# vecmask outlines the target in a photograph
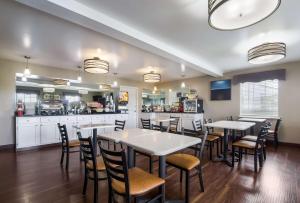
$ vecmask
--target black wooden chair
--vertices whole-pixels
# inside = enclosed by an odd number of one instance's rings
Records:
[[[171,133],[178,133],[178,128],[180,117],[174,117],[170,116],[171,119],[175,119],[172,121],[170,121],[169,126],[168,132],[169,131]]]
[[[104,162],[103,161],[102,157],[98,156],[96,156],[94,150],[91,137],[86,138],[82,138],[80,132],[77,133],[80,143],[80,149],[83,155],[84,159],[84,164],[85,168],[84,177],[83,195],[87,194],[86,193],[87,186],[88,180],[93,180],[94,184],[94,203],[98,203],[98,181],[105,180],[107,179],[106,171]]]
[[[141,122],[143,130],[144,129],[151,129],[151,123],[150,119],[142,119],[141,117]]]
[[[215,144],[216,144],[217,148],[217,156],[219,156],[219,144],[220,136],[219,136],[212,134],[208,134],[207,137],[206,142],[208,143],[209,151],[209,159],[212,160],[212,150]],[[203,129],[202,125],[201,120],[195,120],[192,122],[194,130],[197,132],[202,132],[203,130]],[[222,145],[222,142],[221,143]]]
[[[201,145],[196,148],[197,150],[197,156],[192,155],[183,153],[176,153],[171,155],[166,158],[166,163],[170,166],[180,169],[181,172],[180,181],[182,181],[182,171],[184,171],[186,176],[185,181],[185,202],[188,203],[189,201],[189,185],[190,177],[193,177],[194,175],[198,175],[201,191],[204,192],[204,188],[202,170],[202,163],[201,161],[203,157],[203,151],[205,144],[207,136],[207,132],[200,134],[199,132],[198,135],[202,140]],[[196,174],[191,175],[192,170],[193,170],[196,169]]]
[[[62,153],[61,156],[60,164],[63,165],[64,157],[65,153],[66,155],[66,169],[68,169],[69,165],[69,157],[70,153],[75,153],[80,152],[79,148],[80,144],[78,140],[72,140],[70,141],[69,139],[67,130],[66,125],[62,125],[59,123],[57,123],[61,138]],[[79,149],[76,149],[77,148]]]
[[[274,130],[268,130],[268,133],[266,137],[268,141],[269,140],[273,141],[273,143],[274,147],[278,147],[278,142],[279,144],[278,137],[278,133],[281,121],[281,119],[277,119],[276,122]]]
[[[115,120],[115,125],[117,126],[113,129],[116,131],[120,131],[124,130],[126,122],[125,120],[123,121],[119,120]],[[114,141],[114,149],[116,152],[117,145]],[[120,144],[121,149],[122,147],[122,145]]]
[[[254,158],[254,169],[256,173],[257,171],[257,161],[259,158],[259,164],[261,168],[263,164],[264,148],[264,142],[266,138],[266,136],[268,132],[268,127],[266,126],[262,126],[260,131],[257,137],[255,143],[254,141],[244,140],[240,140],[232,143],[232,166],[234,166],[235,154],[235,149],[238,148],[239,156],[239,161],[241,161],[242,160],[243,150],[249,150],[253,152]]]
[[[126,203],[130,203],[132,199],[136,202],[138,202],[138,199],[142,197],[146,194],[157,188],[160,188],[160,194],[154,197],[149,201],[153,202],[159,199],[163,202],[165,201],[165,180],[146,172],[141,169],[136,167],[129,169],[127,164],[125,151],[110,151],[106,149],[102,146],[101,142],[98,142],[100,149],[106,168],[108,178],[109,192],[109,203],[116,202],[114,197],[119,196],[123,197]]]

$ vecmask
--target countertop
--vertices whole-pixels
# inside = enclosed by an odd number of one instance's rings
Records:
[[[202,113],[192,112],[140,112],[143,113],[165,113],[178,114],[203,114],[203,111]]]
[[[90,116],[95,115],[100,115],[115,114],[129,114],[127,113],[110,112],[101,112],[101,113],[85,114],[76,114],[60,115],[32,115],[16,116],[17,117],[43,117],[52,116],[50,117],[55,116],[85,116],[92,115]]]

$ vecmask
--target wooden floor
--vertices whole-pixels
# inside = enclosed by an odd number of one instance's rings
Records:
[[[241,164],[233,169],[221,163],[206,162],[204,169],[204,176],[205,192],[201,194],[197,177],[192,178],[191,185],[191,202],[256,202],[267,203],[271,202],[286,203],[300,202],[300,148],[284,146],[280,146],[276,152],[271,148],[268,150],[267,159],[262,169],[256,175],[253,171],[253,158],[250,154],[245,158]],[[37,151],[16,153],[12,152],[0,152],[0,202],[6,203],[21,202],[34,202],[38,203],[49,202],[92,202],[92,191],[93,185],[89,183],[87,196],[81,196],[83,180],[82,172],[83,166],[79,162],[79,158],[77,154],[71,155],[70,166],[69,173],[59,166],[60,148],[55,147]],[[184,187],[179,182],[179,172],[171,167],[168,171],[168,178],[166,184],[166,195],[168,199],[180,199],[184,197]],[[100,185],[99,198],[101,203],[107,202],[107,183],[102,181]],[[147,168],[147,162],[141,156],[138,160],[138,165]],[[157,174],[157,165],[155,165],[156,172]]]

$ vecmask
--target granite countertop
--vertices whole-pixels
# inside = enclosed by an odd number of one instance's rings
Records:
[[[99,115],[114,114],[129,114],[127,113],[111,112],[103,112],[99,113],[85,114],[76,114],[60,115],[24,115],[20,117],[40,117],[55,116],[77,116],[92,115]],[[19,117],[21,116],[17,116],[15,117]]]

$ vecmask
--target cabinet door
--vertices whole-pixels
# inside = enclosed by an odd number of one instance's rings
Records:
[[[41,124],[41,135],[40,139],[42,146],[43,144],[47,144],[58,143],[59,142],[58,133],[57,124],[55,123],[51,123],[47,124]]]
[[[31,124],[25,124],[17,127],[17,148],[31,147],[36,146],[40,144],[38,136],[39,136],[39,125],[37,124],[29,125]]]

